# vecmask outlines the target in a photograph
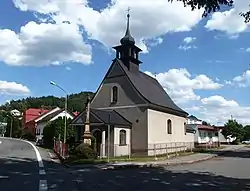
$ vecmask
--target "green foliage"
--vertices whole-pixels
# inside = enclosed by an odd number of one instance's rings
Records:
[[[53,145],[54,136],[58,141],[60,139],[62,142],[64,138],[64,119],[66,118],[59,117],[59,118],[53,121],[48,123],[45,127],[43,131],[43,137],[45,146],[51,148]],[[73,126],[69,126],[70,119],[67,120],[66,142],[69,144],[70,144],[75,141],[74,140],[75,136],[75,132]]]
[[[226,137],[232,136],[230,137],[236,137],[236,142],[237,142],[241,141],[244,137],[244,132],[243,125],[239,123],[235,120],[228,120],[228,121],[224,126],[223,131],[222,129],[222,134]]]
[[[250,125],[246,125],[244,128],[244,136],[243,140],[250,140]]]
[[[30,97],[23,99],[15,100],[11,100],[10,103],[7,103],[1,106],[0,105],[0,110],[4,110],[9,111],[15,109],[16,109],[22,112],[26,110],[28,108],[37,108],[50,109],[54,107],[57,107],[64,108],[65,100],[64,96],[60,98],[53,96],[45,96],[41,97]],[[84,109],[87,98],[87,96],[93,97],[94,93],[92,92],[81,92],[76,94],[72,94],[68,96],[68,110],[71,111],[81,111]],[[0,120],[2,118],[1,117],[2,113],[0,116]]]
[[[22,131],[21,132],[21,138],[31,141],[35,141],[35,137],[31,132],[24,130]]]
[[[184,4],[184,6],[188,6],[191,7],[192,10],[204,8],[203,18],[214,12],[220,11],[221,7],[226,7],[224,6],[231,7],[232,7],[234,3],[234,1],[232,0],[175,0],[177,1],[182,1]],[[242,16],[245,20],[246,23],[250,21],[250,11],[245,12],[241,13],[240,12],[240,16]],[[173,2],[174,0],[167,0]],[[246,7],[246,9],[249,9],[249,7]]]
[[[9,117],[6,117],[7,126],[6,129],[5,136],[8,137],[10,136],[11,126],[12,123],[12,137],[17,138],[19,138],[20,137],[22,132],[21,127],[22,129],[21,125],[21,121],[20,119],[8,116]]]
[[[98,154],[93,148],[92,149],[90,145],[83,143],[82,143],[77,146],[76,147],[72,152],[71,154],[79,159],[97,159]]]

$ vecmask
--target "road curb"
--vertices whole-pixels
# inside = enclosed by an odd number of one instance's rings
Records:
[[[216,157],[218,156],[210,156],[212,157],[208,157],[201,159],[196,160],[181,162],[176,162],[178,163],[173,162],[158,164],[133,164],[115,165],[111,165],[100,169],[105,170],[111,170],[126,169],[143,168],[155,168],[160,167],[180,165],[191,164],[197,163],[211,159]]]
[[[160,164],[127,164],[121,165],[123,164],[115,165],[110,165],[106,167],[100,169],[105,170],[112,170],[125,169],[142,168],[152,168],[168,166],[173,166],[189,164],[193,164],[209,160],[214,158],[219,157],[224,154],[233,150],[227,150],[229,151],[225,151],[219,154],[215,154],[211,156],[204,158],[195,160],[180,162],[168,162]],[[233,149],[236,150],[238,149]]]
[[[210,154],[212,155],[201,159],[187,161],[179,162],[168,162],[159,164],[155,163],[146,163],[138,164],[134,163],[124,164],[106,164],[98,166],[99,165],[84,165],[83,164],[82,169],[90,169],[109,170],[117,170],[126,169],[145,168],[156,168],[169,166],[173,166],[189,164],[193,164],[209,160],[220,156],[232,151],[239,149],[238,147],[237,149],[222,151],[221,153],[217,154]],[[67,168],[73,167],[71,165],[67,164],[64,163],[63,159],[58,158],[60,159],[60,163],[64,165]],[[79,169],[81,168],[80,166]]]

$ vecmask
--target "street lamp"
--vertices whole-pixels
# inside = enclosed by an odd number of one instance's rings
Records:
[[[64,131],[64,141],[62,142],[66,143],[66,138],[67,124],[67,113],[66,115],[67,111],[67,97],[68,97],[67,93],[64,89],[54,82],[52,81],[50,81],[50,84],[59,88],[60,89],[66,94],[65,99],[65,116]]]

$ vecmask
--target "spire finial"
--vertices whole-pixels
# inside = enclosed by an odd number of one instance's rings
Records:
[[[130,25],[129,21],[130,15],[130,7],[128,7],[127,12],[127,26],[126,30],[125,35],[121,40],[121,42],[120,40],[121,44],[135,44],[135,41],[133,37],[131,36],[130,31]]]
[[[127,12],[127,17],[129,20],[130,14],[130,7],[128,7]]]

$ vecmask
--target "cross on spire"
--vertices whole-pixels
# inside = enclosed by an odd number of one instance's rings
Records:
[[[130,14],[130,7],[128,7],[127,11],[127,15],[129,18]]]

